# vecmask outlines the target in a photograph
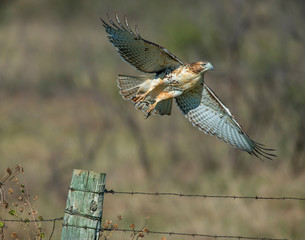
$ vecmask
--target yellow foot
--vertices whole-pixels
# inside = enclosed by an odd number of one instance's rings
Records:
[[[146,113],[145,118],[146,119],[151,115],[153,110],[155,109],[156,105],[156,103],[155,103],[153,104],[149,107],[149,108]]]
[[[143,94],[141,94],[133,98],[132,101],[136,103],[139,102],[143,102],[147,96],[149,94],[145,93]]]
[[[152,111],[147,111],[145,116],[143,117],[146,119],[150,116],[151,116]]]

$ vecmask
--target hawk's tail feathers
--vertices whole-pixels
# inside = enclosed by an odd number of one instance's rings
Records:
[[[158,103],[155,109],[156,109],[157,113],[157,114],[162,115],[171,115],[172,103],[172,99],[170,98],[171,99],[167,99],[162,101]]]
[[[147,76],[134,76],[122,75],[118,75],[117,84],[120,90],[120,93],[125,100],[130,100],[134,97],[135,97],[138,91],[139,87],[147,78]]]

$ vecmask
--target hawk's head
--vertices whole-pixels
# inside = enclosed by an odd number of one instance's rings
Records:
[[[190,64],[190,67],[191,71],[197,74],[202,74],[209,70],[213,70],[214,69],[211,63],[210,62],[206,62],[200,61],[198,62],[197,62]]]

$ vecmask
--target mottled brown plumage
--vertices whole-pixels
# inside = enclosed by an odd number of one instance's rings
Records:
[[[130,100],[134,103],[136,108],[141,110],[146,113],[146,118],[152,114],[171,115],[172,102],[173,98],[187,119],[197,128],[207,134],[213,135],[223,140],[227,143],[261,159],[263,157],[270,159],[275,155],[269,152],[274,149],[267,149],[261,144],[254,141],[246,134],[230,112],[211,89],[204,83],[204,74],[209,70],[213,70],[213,66],[209,62],[201,61],[189,64],[183,62],[163,47],[144,39],[140,36],[137,27],[135,32],[131,30],[125,16],[125,24],[121,23],[116,14],[116,24],[112,19],[108,17],[109,24],[101,19],[108,35],[109,40],[116,48],[123,59],[144,73],[151,73],[155,75],[151,76],[134,76],[118,75],[118,85],[120,92],[124,99]]]

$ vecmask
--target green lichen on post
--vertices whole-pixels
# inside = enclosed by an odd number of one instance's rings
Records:
[[[68,194],[64,219],[62,235],[61,240],[74,239],[82,239],[91,240],[98,239],[99,235],[99,230],[101,225],[103,208],[103,201],[104,195],[106,174],[83,170],[78,170],[74,169],[72,178]]]

